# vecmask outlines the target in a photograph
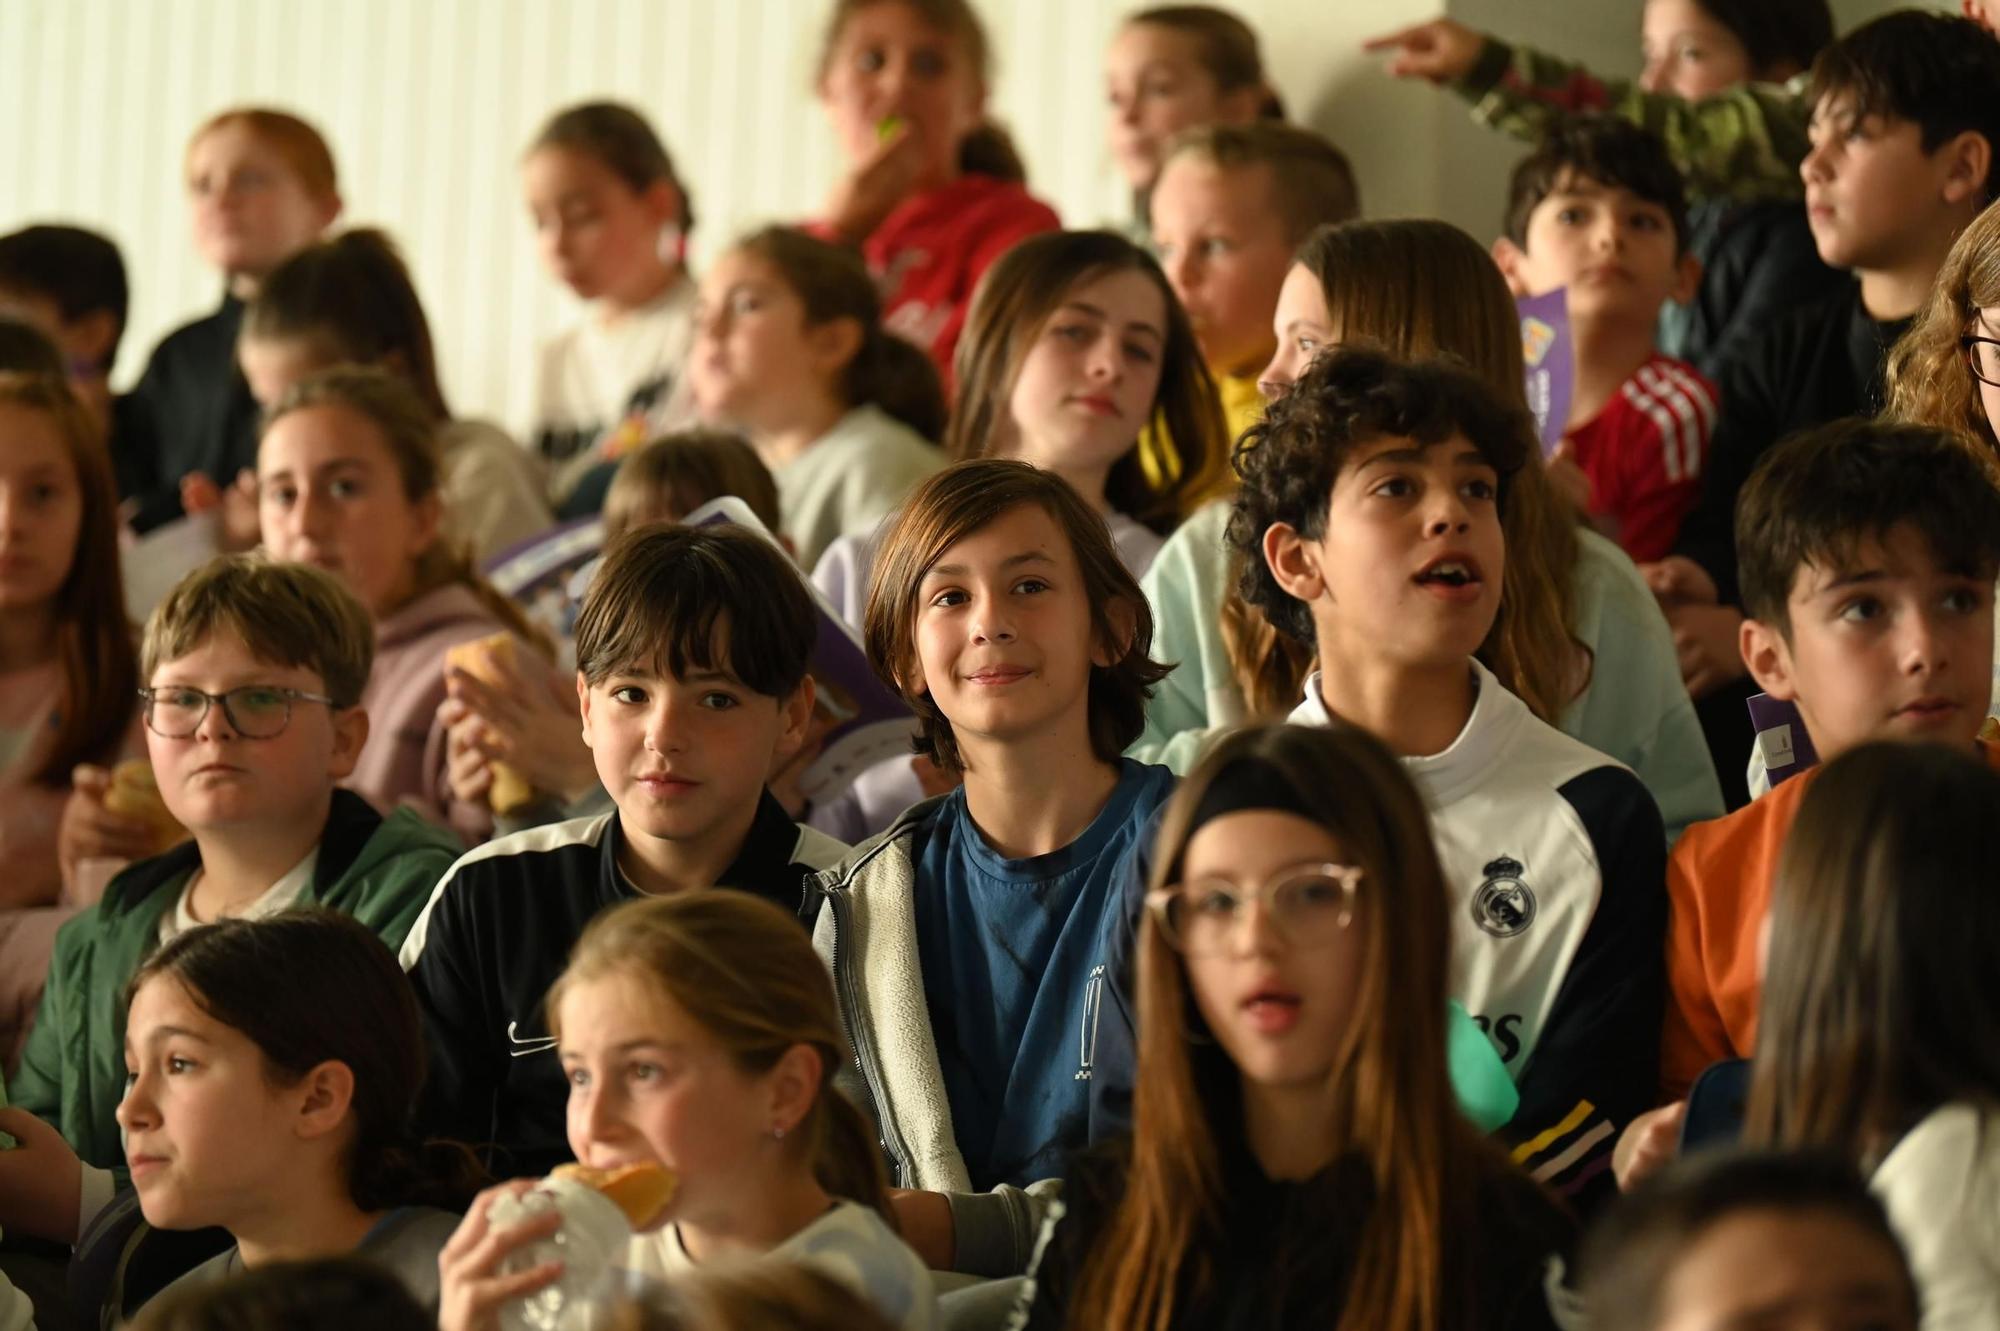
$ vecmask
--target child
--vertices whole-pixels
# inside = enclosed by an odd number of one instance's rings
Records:
[[[778,483],[782,527],[803,567],[811,568],[836,537],[871,531],[915,484],[944,464],[933,442],[942,433],[945,414],[941,388],[929,363],[881,326],[879,298],[867,270],[853,252],[785,227],[752,232],[721,257],[702,280],[688,380],[703,420],[742,430]]]
[[[95,426],[80,401],[56,378],[0,373],[0,630],[0,813],[0,1009],[0,1065],[15,1063],[35,1009],[57,927],[71,911],[55,908],[63,885],[58,828],[77,768],[88,786],[105,775],[101,767],[135,749],[133,694],[139,679],[133,641],[126,623],[116,533],[116,497]],[[71,832],[71,854],[146,852],[144,835],[121,838],[122,827],[93,838],[79,826]]]
[[[1060,226],[1054,210],[1028,194],[1024,184],[978,170],[965,157],[982,130],[992,62],[988,38],[969,0],[835,0],[820,47],[815,88],[850,166],[834,187],[816,228],[832,242],[856,245],[882,285],[886,326],[927,351],[948,384],[957,339],[974,291],[987,267],[1022,238]]]
[[[137,501],[131,525],[142,532],[180,514],[184,483],[201,499],[237,483],[256,465],[258,410],[234,360],[244,307],[271,269],[324,233],[342,210],[333,158],[324,138],[307,122],[282,111],[254,107],[226,110],[205,123],[190,140],[184,169],[197,251],[224,276],[226,291],[220,310],[169,335],[155,349],[133,394],[146,421],[146,435],[157,449],[145,490],[126,496]]]
[[[282,1326],[291,1331],[346,1331],[361,1325],[373,1331],[434,1331],[437,1322],[394,1276],[377,1266],[350,1257],[297,1262],[281,1261],[243,1273],[222,1284],[175,1290],[147,1302],[140,1317],[132,1323],[135,1331],[247,1331],[251,1328]]]
[[[1478,33],[1450,19],[1434,20],[1369,43],[1371,49],[1397,51],[1390,73],[1448,85],[1473,104],[1475,120],[1521,139],[1538,140],[1569,114],[1605,111],[1655,132],[1686,179],[1690,200],[1686,246],[1702,267],[1694,300],[1662,309],[1658,340],[1662,353],[1688,361],[1713,380],[1752,346],[1767,327],[1798,305],[1831,296],[1843,286],[1837,273],[1819,260],[1803,207],[1798,165],[1808,151],[1806,73],[1834,35],[1828,0],[1651,0],[1642,7],[1642,76],[1635,81],[1599,78],[1573,64]]]
[[[1029,1328],[1267,1326],[1554,1328],[1544,1283],[1573,1238],[1573,1222],[1459,1115],[1444,1061],[1452,901],[1433,846],[1423,798],[1383,747],[1357,730],[1278,726],[1234,733],[1213,750],[1166,806],[1139,941],[1138,1107],[1132,1137],[1088,1156],[1065,1183],[1062,1216],[1031,1278]]]
[[[1582,1273],[1585,1308],[1593,1331],[1679,1331],[1683,1328],[1776,1327],[1866,1327],[1881,1331],[1917,1331],[1919,1299],[1908,1263],[1879,1201],[1872,1197],[1851,1163],[1823,1154],[1725,1152],[1698,1156],[1625,1198],[1593,1233],[1585,1249]]]
[[[1215,6],[1174,4],[1145,8],[1125,18],[1106,54],[1107,134],[1110,151],[1132,194],[1136,227],[1146,226],[1147,200],[1163,168],[1168,144],[1182,132],[1206,126],[1246,126],[1260,119],[1282,120],[1283,108],[1268,81],[1255,31],[1236,14]]]
[[[1906,331],[1958,232],[1992,199],[2000,177],[2000,108],[1980,90],[2000,82],[2000,41],[1970,21],[1903,9],[1867,24],[1830,46],[1814,65],[1812,147],[1802,166],[1812,229],[1822,258],[1857,279],[1829,301],[1793,310],[1722,377],[1723,408],[1702,496],[1683,527],[1676,554],[1648,571],[1649,581],[1672,608],[1690,690],[1699,698],[1742,680],[1744,666],[1734,650],[1743,615],[1732,534],[1737,495],[1765,449],[1799,429],[1850,415],[1872,413],[1883,404],[1883,366],[1888,348]]]
[[[1679,672],[1669,631],[1650,591],[1623,552],[1594,532],[1583,530],[1550,485],[1535,452],[1511,479],[1500,616],[1480,658],[1537,717],[1633,768],[1659,801],[1670,838],[1692,821],[1717,816],[1723,807],[1716,777]],[[1279,347],[1263,377],[1273,394],[1284,392],[1321,351],[1348,341],[1374,343],[1403,359],[1450,354],[1477,368],[1491,389],[1524,406],[1522,344],[1515,305],[1489,253],[1467,234],[1443,222],[1412,219],[1323,227],[1301,248],[1273,318]],[[1306,646],[1275,629],[1236,595],[1238,571],[1223,535],[1230,509],[1224,504],[1201,511],[1170,538],[1144,585],[1161,623],[1161,653],[1182,663],[1149,706],[1146,735],[1134,753],[1184,768],[1217,729],[1253,716],[1279,719],[1298,704],[1310,658]]]
[[[125,264],[115,242],[95,232],[66,225],[32,225],[0,238],[0,315],[11,315],[39,328],[58,344],[72,389],[106,433],[120,499],[138,492],[149,475],[156,444],[142,433],[146,427],[132,394],[114,394],[109,385],[129,313]]]
[[[656,133],[638,111],[616,102],[590,102],[561,110],[542,128],[522,159],[523,187],[542,260],[552,274],[590,307],[582,320],[541,347],[534,384],[529,438],[548,470],[551,496],[560,504],[589,472],[661,430],[685,423],[690,414],[680,376],[693,331],[694,287],[685,270],[686,246],[694,221],[690,195]]]
[[[611,813],[517,833],[472,851],[441,881],[403,953],[430,1030],[433,1070],[424,1118],[437,1135],[499,1147],[502,1174],[540,1173],[563,1158],[564,1071],[550,1054],[542,1001],[576,939],[599,912],[618,901],[726,886],[765,897],[799,915],[808,874],[835,863],[846,847],[794,823],[764,787],[768,776],[802,741],[816,696],[806,669],[818,625],[802,576],[768,540],[737,528],[647,527],[629,532],[608,550],[577,623],[577,695],[598,778],[617,806]]]
[[[1209,488],[1220,470],[1226,425],[1191,326],[1158,264],[1146,252],[1114,232],[1057,232],[1024,240],[1003,256],[982,279],[959,344],[956,371],[959,393],[945,444],[953,458],[1015,457],[1058,474],[1109,523],[1120,557],[1135,577],[1143,574],[1182,511],[1185,498]],[[1160,476],[1149,475],[1137,452],[1138,437],[1157,418],[1164,422],[1171,463]]]
[[[228,919],[179,934],[146,959],[127,985],[126,1088],[116,1113],[134,1186],[147,1222],[158,1229],[224,1228],[236,1243],[169,1285],[166,1294],[220,1283],[272,1263],[352,1253],[394,1274],[418,1302],[436,1309],[439,1254],[459,1217],[428,1202],[458,1207],[470,1200],[479,1173],[463,1146],[422,1148],[407,1138],[409,1116],[424,1070],[420,1025],[413,998],[389,948],[363,924],[331,910],[290,910],[262,920]]]
[[[568,1139],[578,1161],[599,1167],[651,1159],[674,1171],[678,1182],[661,1228],[634,1237],[625,1262],[629,1268],[671,1283],[730,1259],[793,1262],[821,1269],[862,1294],[897,1327],[918,1331],[936,1326],[937,1308],[929,1274],[896,1236],[874,1132],[860,1112],[829,1080],[849,1060],[832,983],[789,913],[740,893],[696,893],[619,906],[591,922],[547,998],[549,1021],[569,1089]],[[504,1254],[540,1232],[487,1235],[486,1214],[495,1195],[529,1188],[520,1182],[482,1197],[442,1257],[447,1331],[473,1326],[498,1301],[479,1286]],[[552,1271],[514,1291],[527,1294],[555,1276]]]
[[[1889,400],[1886,413],[1890,418],[1961,432],[2000,458],[2000,209],[1987,208],[1962,232],[1943,264],[1924,307],[1890,353],[1886,373]]]
[[[1150,658],[1151,617],[1100,516],[1057,476],[1016,460],[980,459],[958,463],[920,486],[881,537],[863,633],[873,670],[912,704],[922,727],[916,750],[963,784],[910,810],[887,831],[819,880],[829,905],[820,915],[815,945],[833,967],[873,1111],[901,1187],[928,1190],[899,1201],[903,1232],[932,1267],[1003,1276],[1025,1269],[1040,1199],[1021,1187],[1057,1176],[1065,1153],[1085,1143],[1094,1019],[1110,935],[1125,918],[1120,890],[1143,829],[1172,786],[1169,772],[1120,758],[1140,729],[1147,692],[1167,669]]]
[[[1780,861],[1772,903],[1760,1049],[1753,1073],[1746,1131],[1752,1140],[1787,1149],[1835,1150],[1866,1170],[1906,1248],[1923,1298],[1925,1331],[1975,1331],[2000,1319],[2000,1053],[1990,1037],[2000,1024],[1991,960],[2000,943],[2000,911],[1985,876],[2000,848],[2000,782],[1992,760],[1933,746],[1873,743],[1831,761],[1806,795]]]
[[[1347,158],[1336,146],[1309,130],[1273,122],[1234,127],[1210,126],[1183,133],[1165,147],[1149,205],[1152,244],[1177,296],[1187,310],[1222,399],[1230,440],[1239,437],[1263,412],[1257,378],[1274,354],[1272,316],[1296,250],[1317,227],[1351,221],[1360,211],[1358,190]]]
[[[1795,437],[1768,454],[1743,490],[1737,521],[1746,619],[1740,651],[1759,687],[1773,697],[1796,703],[1815,751],[1826,761],[1867,739],[1892,738],[1944,743],[1971,752],[1986,710],[1992,677],[1994,578],[2000,571],[2000,495],[1982,462],[1955,435],[1925,427],[1846,421]],[[1692,827],[1675,848],[1666,871],[1672,919],[1668,950],[1669,1003],[1662,1047],[1662,1084],[1669,1098],[1678,1098],[1710,1062],[1750,1055],[1756,1036],[1760,970],[1773,867],[1814,774],[1808,770],[1726,818]]]
[[[271,407],[265,418],[257,481],[264,546],[274,558],[312,564],[335,573],[362,602],[372,621],[376,655],[362,703],[372,720],[373,738],[355,765],[350,785],[385,811],[406,803],[474,840],[488,831],[488,811],[453,800],[447,777],[446,726],[436,715],[446,693],[444,655],[450,647],[506,631],[543,650],[542,638],[511,603],[489,586],[444,532],[437,422],[409,382],[384,370],[341,367],[302,379]]]
[[[359,705],[374,646],[365,611],[338,581],[315,569],[235,555],[217,559],[184,579],[151,615],[140,654],[147,749],[165,808],[194,838],[113,877],[101,901],[63,926],[19,1076],[7,1086],[15,1104],[37,1117],[13,1116],[5,1127],[24,1144],[0,1155],[0,1226],[71,1244],[113,1194],[112,1168],[123,1161],[114,1112],[124,1087],[122,990],[145,956],[173,937],[216,919],[266,917],[296,904],[321,904],[352,915],[392,946],[399,944],[455,850],[450,839],[405,810],[386,818],[338,786],[354,769],[371,722]]]
[[[429,324],[411,278],[391,239],[380,231],[357,229],[307,247],[271,272],[245,313],[237,353],[243,372],[258,403],[269,409],[299,380],[342,363],[375,366],[408,379],[436,424],[447,526],[466,541],[474,558],[482,563],[504,550],[541,533],[552,524],[535,461],[490,422],[454,419],[442,390]],[[252,508],[250,540],[257,538]]]
[[[1635,561],[1655,561],[1670,553],[1680,525],[1699,493],[1702,469],[1717,410],[1714,386],[1692,366],[1656,351],[1653,333],[1664,301],[1689,299],[1700,268],[1686,249],[1687,223],[1681,180],[1656,137],[1622,121],[1594,116],[1570,121],[1551,131],[1512,174],[1506,236],[1495,242],[1493,256],[1517,298],[1564,290],[1574,357],[1574,378],[1559,466],[1578,483],[1574,497]]]
[[[1398,363],[1370,350],[1343,350],[1315,362],[1238,447],[1241,484],[1227,536],[1245,561],[1243,596],[1278,628],[1315,649],[1319,664],[1291,721],[1361,726],[1401,757],[1431,804],[1456,927],[1454,995],[1487,1031],[1519,1087],[1520,1109],[1506,1131],[1536,1176],[1570,1193],[1601,1184],[1615,1131],[1649,1105],[1662,980],[1664,838],[1656,805],[1632,772],[1538,720],[1475,656],[1498,612],[1506,553],[1502,522],[1513,477],[1536,447],[1527,415],[1472,374],[1442,361]]]

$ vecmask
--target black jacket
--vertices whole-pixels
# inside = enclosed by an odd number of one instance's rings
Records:
[[[241,300],[227,295],[217,312],[171,332],[155,349],[131,397],[135,419],[132,439],[119,460],[124,500],[135,502],[134,528],[143,532],[181,515],[180,479],[191,472],[203,472],[225,489],[241,470],[256,466],[259,409],[236,363],[236,347],[245,308]],[[148,446],[148,457],[136,453],[139,439]]]
[[[582,930],[601,910],[637,896],[616,865],[621,829],[616,812],[527,830],[487,844],[464,855],[439,883],[401,950],[401,960],[415,987],[429,1045],[430,1068],[418,1116],[422,1133],[490,1148],[489,1165],[502,1177],[543,1173],[569,1158],[565,1122],[568,1089],[548,1029],[543,997],[562,971]],[[793,821],[767,791],[737,859],[718,880],[722,885],[751,892],[796,913],[802,912],[806,877],[836,862],[847,847]]]
[[[1689,250],[1703,267],[1696,297],[1686,305],[1666,305],[1660,319],[1659,346],[1662,353],[1689,361],[1712,380],[1721,380],[1730,365],[1743,358],[1772,325],[1797,308],[1844,292],[1850,279],[1821,262],[1801,202],[1795,200],[1711,201],[1700,202],[1689,208]]]

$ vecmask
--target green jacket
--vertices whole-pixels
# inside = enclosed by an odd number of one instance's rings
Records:
[[[1489,38],[1476,65],[1454,89],[1473,104],[1473,115],[1482,123],[1516,137],[1533,140],[1566,114],[1598,110],[1639,124],[1658,134],[1686,178],[1691,200],[1797,199],[1804,193],[1799,168],[1809,148],[1807,129],[1811,108],[1804,74],[1782,85],[1747,84],[1698,101],[1643,91],[1632,81],[1598,78],[1580,65]]]
[[[111,881],[102,900],[61,927],[37,1017],[17,1075],[8,1088],[15,1103],[56,1127],[86,1164],[123,1172],[123,1149],[114,1115],[124,1091],[125,985],[157,944],[161,923],[201,858],[192,842],[128,867]],[[356,794],[336,789],[311,885],[299,901],[346,912],[379,934],[392,952],[398,949],[432,891],[464,848],[454,837],[405,808],[385,819]]]

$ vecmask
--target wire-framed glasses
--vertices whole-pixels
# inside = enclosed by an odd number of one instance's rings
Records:
[[[295,701],[335,706],[333,698],[291,688],[265,685],[246,685],[216,695],[183,686],[138,689],[147,726],[164,739],[186,739],[197,732],[212,705],[220,704],[230,728],[244,738],[263,739],[278,737],[288,726]]]
[[[1187,956],[1209,956],[1231,951],[1252,914],[1250,907],[1254,902],[1277,935],[1293,948],[1310,949],[1331,945],[1351,924],[1362,870],[1355,866],[1321,863],[1292,866],[1253,886],[1218,877],[1199,879],[1147,893],[1146,902],[1170,944]]]

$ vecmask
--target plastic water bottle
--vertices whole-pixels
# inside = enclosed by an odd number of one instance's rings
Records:
[[[549,1285],[503,1307],[499,1319],[505,1331],[591,1331],[604,1301],[607,1273],[624,1252],[634,1234],[623,1211],[599,1190],[567,1177],[551,1177],[519,1197],[501,1196],[489,1210],[489,1224],[495,1229],[508,1229],[555,1211],[562,1219],[556,1233],[508,1255],[502,1269],[508,1272],[527,1270],[553,1260],[564,1263],[560,1277]]]

